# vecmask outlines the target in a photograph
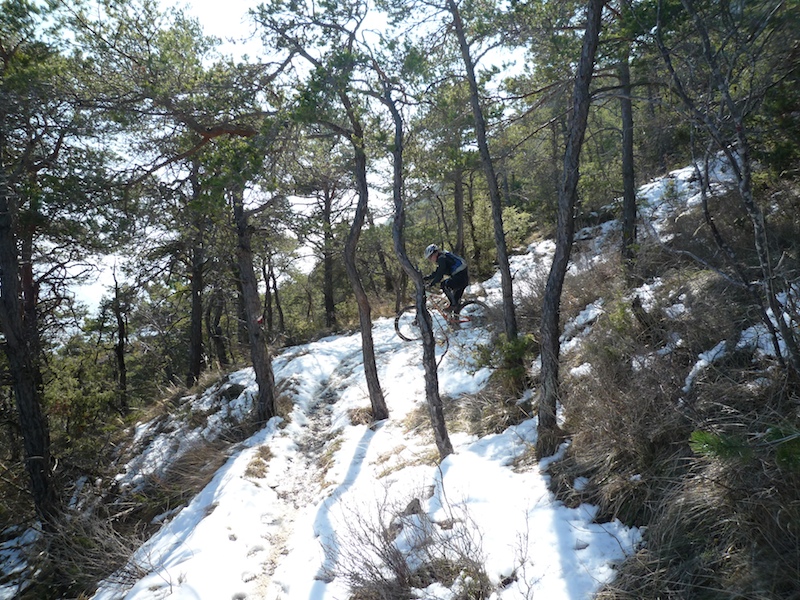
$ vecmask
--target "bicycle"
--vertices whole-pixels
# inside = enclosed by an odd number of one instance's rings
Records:
[[[459,304],[455,311],[449,312],[445,309],[449,306],[449,301],[444,294],[430,294],[426,289],[427,305],[431,316],[434,333],[437,342],[449,339],[448,330],[466,330],[485,327],[488,321],[489,308],[483,301],[471,299]],[[415,304],[402,308],[397,314],[395,320],[395,329],[398,336],[405,341],[415,341],[423,338],[417,322],[417,312]]]

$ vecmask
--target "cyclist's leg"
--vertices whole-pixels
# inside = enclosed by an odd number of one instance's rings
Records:
[[[467,270],[465,270],[452,277],[449,281],[450,283],[452,296],[451,301],[452,305],[456,307],[460,307],[460,301],[469,282]]]
[[[442,280],[441,288],[444,293],[448,299],[450,305],[447,310],[452,310],[457,306],[457,302],[454,296],[454,291],[451,285],[452,279]]]

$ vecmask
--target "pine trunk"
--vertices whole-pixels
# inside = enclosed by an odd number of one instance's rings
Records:
[[[118,376],[117,385],[117,407],[119,411],[123,416],[127,415],[130,411],[128,400],[127,379],[126,349],[127,335],[127,329],[125,317],[123,310],[123,301],[121,292],[115,275],[114,280],[114,295],[113,309],[117,327],[117,342],[114,349],[117,365]]]
[[[403,176],[403,130],[402,119],[392,99],[389,89],[384,91],[384,102],[392,114],[395,125],[393,152],[393,196],[395,209],[392,233],[395,253],[404,271],[415,284],[415,301],[423,345],[423,365],[425,376],[425,390],[427,403],[436,445],[442,460],[454,452],[447,430],[442,401],[439,391],[438,370],[435,353],[435,343],[431,317],[426,308],[423,275],[413,265],[407,255],[404,238],[405,215],[402,186]]]
[[[497,252],[497,261],[501,276],[501,286],[504,316],[504,326],[507,339],[511,340],[516,339],[518,333],[513,295],[512,279],[505,238],[502,213],[502,200],[493,163],[489,150],[486,132],[486,124],[480,101],[479,91],[474,66],[459,10],[454,0],[448,0],[447,4],[452,16],[465,68],[470,90],[470,101],[472,109],[480,158],[487,182],[490,197],[495,241]]]
[[[622,126],[622,168],[623,186],[622,259],[629,277],[631,276],[635,261],[636,224],[637,208],[636,204],[634,158],[634,137],[632,103],[632,92],[630,78],[630,70],[627,54],[620,63],[619,70],[621,92],[620,103]]]
[[[53,486],[50,459],[50,440],[48,423],[41,407],[42,396],[40,367],[35,349],[39,347],[38,340],[30,337],[38,335],[36,324],[27,322],[28,312],[24,306],[35,302],[31,296],[35,287],[32,280],[23,283],[26,278],[20,269],[13,215],[15,211],[8,187],[4,178],[0,183],[0,326],[4,339],[3,347],[8,361],[8,368],[16,402],[25,455],[25,465],[30,479],[31,491],[37,514],[47,524],[58,514],[56,493]]]
[[[259,323],[260,310],[261,306],[253,262],[251,241],[252,233],[247,214],[243,206],[242,190],[237,189],[232,192],[232,201],[238,242],[237,251],[237,261],[251,357],[259,392],[256,401],[256,420],[258,424],[263,424],[276,415],[274,376],[265,332]]]
[[[358,189],[358,201],[352,224],[345,244],[344,259],[347,275],[354,292],[357,301],[362,342],[362,348],[365,376],[373,414],[373,418],[377,421],[389,418],[388,410],[378,377],[372,332],[371,307],[359,275],[356,263],[356,251],[361,232],[365,219],[368,201],[368,192],[366,170],[366,154],[355,142],[355,171]]]
[[[332,329],[336,328],[336,318],[334,296],[334,280],[333,276],[334,260],[334,245],[332,215],[332,209],[333,197],[332,193],[326,193],[324,201],[323,222],[324,229],[323,236],[323,293],[325,313],[325,324],[327,328]]]
[[[562,434],[556,420],[557,403],[559,398],[560,300],[574,236],[574,215],[579,175],[579,158],[587,121],[590,102],[590,87],[599,35],[604,0],[589,0],[583,45],[572,98],[572,109],[564,158],[563,178],[559,193],[557,220],[556,248],[544,295],[540,337],[541,357],[541,387],[538,406],[538,436],[536,450],[540,458],[551,455],[555,452],[562,438]]]

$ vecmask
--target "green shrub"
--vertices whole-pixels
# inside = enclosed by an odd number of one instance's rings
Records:
[[[494,343],[480,346],[476,349],[476,362],[479,368],[487,366],[494,369],[492,379],[499,384],[509,395],[518,395],[529,385],[528,367],[539,349],[538,343],[531,334],[521,334],[516,339],[508,341],[506,334],[501,334]]]
[[[800,431],[778,427],[774,427],[769,430],[765,439],[775,450],[775,456],[777,464],[783,468],[797,471],[800,470]]]
[[[716,434],[706,431],[697,430],[692,433],[690,439],[690,448],[697,454],[711,456],[724,459],[730,459],[734,458],[745,459],[751,457],[751,450],[744,441],[733,436]]]

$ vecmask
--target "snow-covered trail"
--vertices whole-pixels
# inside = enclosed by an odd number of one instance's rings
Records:
[[[148,572],[127,591],[107,583],[95,596],[96,600],[194,599],[345,600],[350,595],[342,568],[353,557],[353,524],[379,523],[387,511],[418,501],[425,522],[435,527],[459,515],[463,523],[470,523],[479,561],[498,590],[495,598],[506,600],[540,597],[582,600],[613,574],[612,564],[635,546],[640,534],[617,523],[596,525],[593,507],[566,508],[554,500],[547,487],[547,476],[538,469],[516,473],[512,463],[536,441],[534,419],[485,438],[450,432],[455,453],[439,464],[429,427],[409,431],[407,418],[415,411],[426,411],[420,345],[401,341],[394,333],[392,319],[378,319],[373,330],[380,379],[390,411],[390,419],[371,426],[351,417],[369,407],[358,334],[333,337],[282,352],[274,361],[276,383],[283,400],[290,399],[294,408],[282,424],[275,421],[248,440],[215,476],[211,483],[141,548],[134,560]],[[439,367],[441,394],[446,398],[479,391],[491,373],[472,364],[472,352],[484,332],[463,332],[455,335]],[[250,369],[231,377],[251,395],[256,386]],[[435,583],[423,597],[447,600],[452,593]]]
[[[270,599],[327,597],[324,590],[330,585],[344,591],[334,577],[342,545],[333,522],[341,503],[347,503],[348,492],[367,473],[368,484],[374,483],[372,468],[364,462],[376,453],[371,447],[385,446],[381,429],[389,428],[388,437],[393,438],[397,428],[414,405],[409,399],[418,399],[423,391],[420,347],[396,338],[391,318],[378,321],[373,331],[380,379],[392,415],[389,421],[371,427],[353,422],[352,414],[365,412],[369,406],[359,335],[350,336],[349,342],[334,338],[311,344],[301,352],[290,352],[276,360],[276,379],[284,390],[292,395],[295,406],[287,426],[274,436],[268,444],[271,457],[264,482],[277,493],[284,505],[275,507],[280,528],[273,536],[273,551],[257,582],[257,597]],[[384,463],[391,461],[394,454],[407,450],[416,455],[426,454],[425,441],[417,440],[400,448],[392,446],[378,459]],[[302,584],[297,579],[296,572],[313,572],[313,577]],[[317,554],[308,554],[308,548],[316,538]],[[340,461],[333,461],[333,453],[339,454]],[[485,370],[479,377],[484,380],[489,373]]]
[[[276,434],[265,447],[270,449],[264,483],[276,492],[279,502],[272,506],[270,520],[275,529],[266,536],[270,551],[255,582],[256,598],[280,598],[284,588],[279,579],[274,578],[277,567],[290,552],[289,544],[298,522],[303,518],[304,511],[318,503],[323,494],[324,474],[323,454],[336,443],[336,435],[331,431],[332,407],[339,399],[342,381],[353,374],[353,351],[344,359],[338,362],[326,359],[324,348],[297,356],[284,356],[287,365],[278,371],[278,380],[295,399],[295,408],[286,427]],[[303,382],[316,382],[315,389],[304,389]],[[301,425],[293,428],[295,420]]]

